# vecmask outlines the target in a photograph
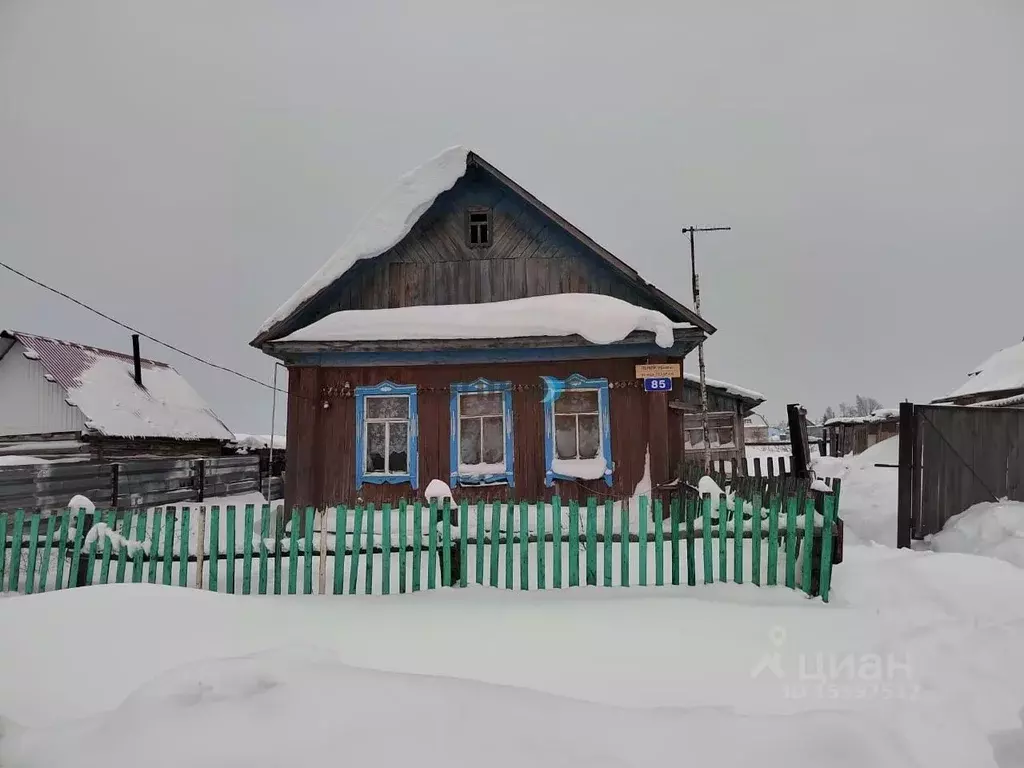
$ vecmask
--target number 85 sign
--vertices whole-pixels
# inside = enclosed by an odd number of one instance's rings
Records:
[[[659,377],[655,378],[644,378],[644,390],[647,392],[666,392],[672,390],[672,378],[668,377]]]

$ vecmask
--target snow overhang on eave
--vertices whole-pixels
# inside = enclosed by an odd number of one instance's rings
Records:
[[[518,337],[494,339],[425,339],[373,341],[268,341],[259,346],[262,351],[287,363],[293,362],[299,357],[343,354],[347,355],[449,353],[481,351],[542,351],[570,348],[578,351],[593,350],[595,356],[614,356],[618,350],[626,356],[637,347],[651,347],[650,354],[676,358],[684,356],[696,348],[706,337],[703,330],[688,327],[673,329],[673,346],[669,348],[657,347],[654,332],[634,331],[620,341],[609,344],[594,344],[577,335],[566,336]]]

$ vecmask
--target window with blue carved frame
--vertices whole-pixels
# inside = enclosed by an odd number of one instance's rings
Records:
[[[609,388],[607,378],[591,379],[575,374],[565,379],[543,377],[545,384],[545,484],[551,487],[556,479],[589,480],[603,479],[610,487],[613,477],[611,446],[609,401]]]
[[[452,486],[503,483],[514,486],[513,422],[512,417],[512,388],[510,382],[493,382],[483,378],[470,383],[451,384],[450,410],[451,414],[450,481]]]
[[[356,387],[356,486],[361,487],[363,483],[409,483],[413,489],[418,488],[418,419],[416,387],[384,382],[376,386]]]

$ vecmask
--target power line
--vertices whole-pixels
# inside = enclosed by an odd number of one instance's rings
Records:
[[[202,364],[234,375],[263,387],[272,389],[276,392],[287,394],[287,390],[282,390],[248,375],[190,353],[176,346],[163,341],[140,330],[120,321],[64,292],[38,280],[1,261],[0,266],[14,274],[83,308],[102,318],[170,350]]]

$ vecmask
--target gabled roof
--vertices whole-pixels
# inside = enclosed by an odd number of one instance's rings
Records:
[[[1000,395],[1004,396],[1024,391],[1024,341],[1003,349],[991,356],[969,373],[967,381],[958,388],[944,397],[933,401],[938,403],[954,401],[963,398],[987,395]]]
[[[67,403],[81,411],[88,429],[103,436],[131,438],[164,438],[184,440],[233,440],[234,436],[189,384],[173,367],[161,362],[145,359],[141,361],[143,387],[135,383],[133,356],[99,348],[15,331],[3,331],[0,337],[20,343],[23,356],[42,365],[45,378],[64,389]],[[19,346],[12,344],[3,354],[9,354]]]
[[[719,391],[725,395],[733,397],[745,403],[752,409],[766,401],[766,397],[759,392],[726,382],[705,377],[705,384],[706,388]],[[699,385],[700,375],[684,371],[683,378],[687,383]]]
[[[441,194],[452,188],[471,166],[480,169],[513,192],[599,258],[621,278],[637,287],[650,298],[656,309],[675,322],[687,322],[711,335],[716,329],[689,308],[646,281],[634,270],[481,157],[463,147],[457,146],[448,149],[402,177],[376,208],[365,218],[331,259],[264,322],[251,345],[256,346],[283,335],[289,321],[317,298],[361,260],[376,258],[400,243]]]

